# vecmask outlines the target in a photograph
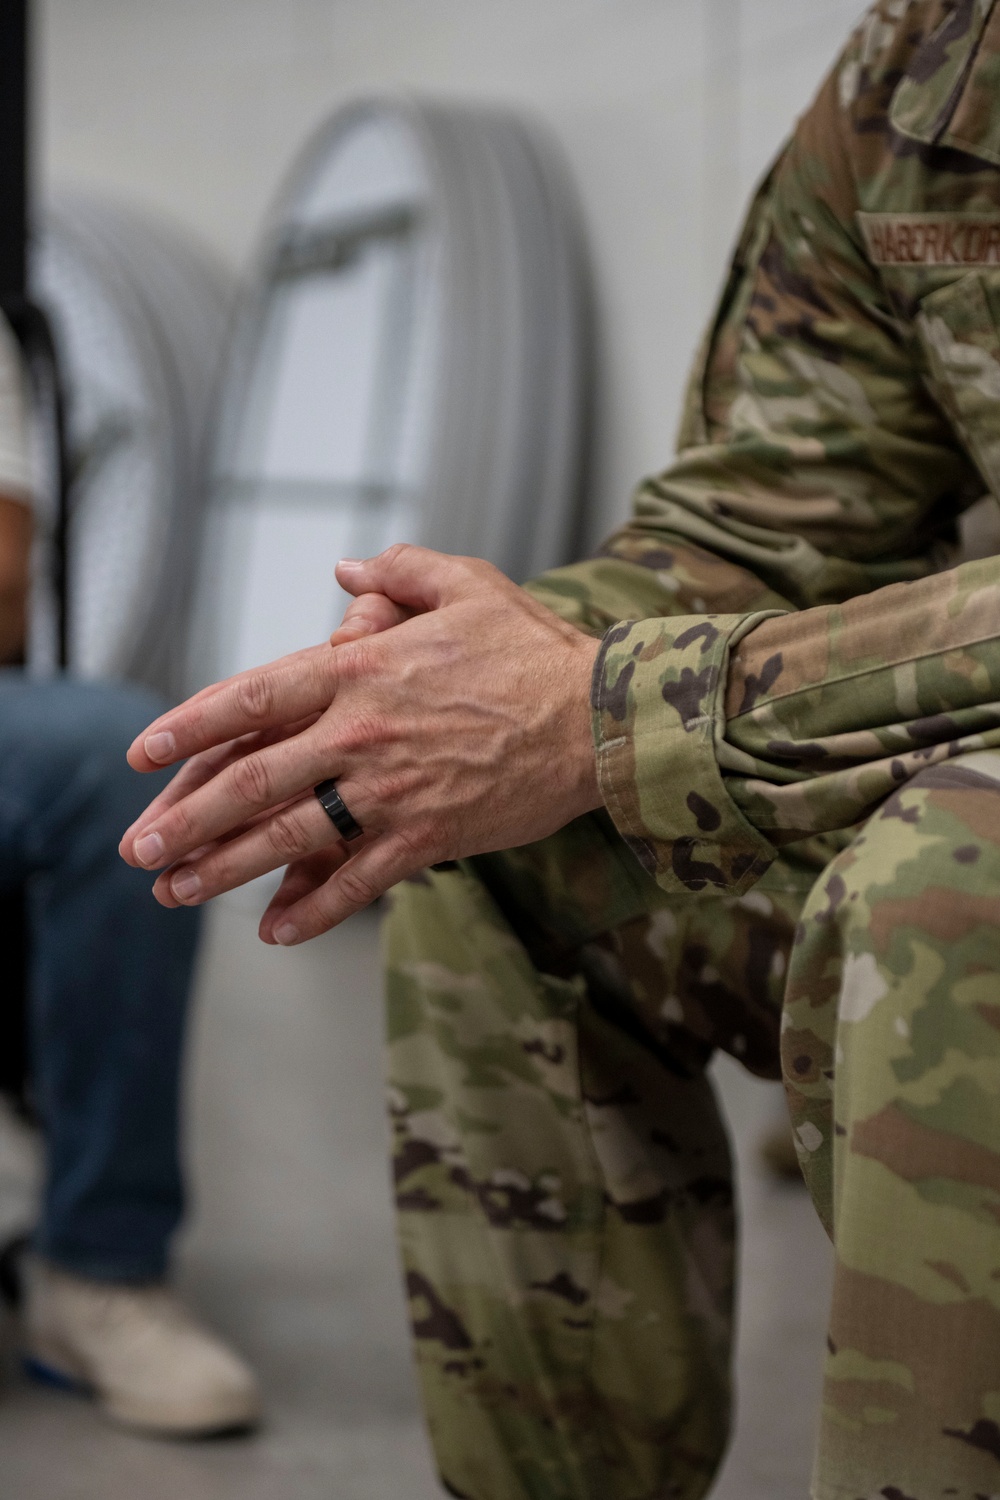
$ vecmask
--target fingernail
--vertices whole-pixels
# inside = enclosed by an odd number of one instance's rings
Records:
[[[200,895],[202,888],[202,883],[198,875],[192,869],[182,869],[171,878],[170,887],[173,896],[180,901],[185,902],[193,899]]]
[[[300,935],[298,930],[294,925],[286,923],[281,925],[274,930],[274,937],[277,943],[283,946],[290,946],[296,944],[299,940]]]
[[[164,843],[159,833],[150,833],[136,840],[133,848],[134,856],[142,866],[151,867],[164,863]]]
[[[175,757],[176,744],[174,735],[168,731],[160,731],[146,737],[143,747],[149,759],[159,763],[167,763]]]
[[[361,565],[361,560],[356,558],[349,558],[345,557],[340,559],[337,565],[338,568],[346,567],[347,568],[355,568]]]

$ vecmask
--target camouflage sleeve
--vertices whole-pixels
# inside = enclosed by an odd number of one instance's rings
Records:
[[[873,812],[877,805],[919,770],[969,751],[1000,748],[1000,559],[989,556],[914,583],[896,585],[841,604],[763,622],[734,653],[719,721],[726,720],[717,753],[729,794],[744,816],[775,846],[814,833],[850,827]]]
[[[741,237],[721,303],[690,382],[675,464],[639,490],[627,536],[657,537],[667,529],[749,571],[798,609],[843,598],[932,570],[934,544],[953,536],[957,514],[987,488],[941,404],[929,394],[927,353],[911,307],[893,293],[870,256],[857,217],[860,206],[920,193],[920,185],[889,183],[887,165],[899,148],[887,120],[894,88],[919,44],[922,29],[941,19],[939,1],[903,6],[884,0],[863,21],[757,195]]]
[[[622,623],[606,633],[595,671],[593,701],[599,772],[608,810],[640,861],[669,889],[745,891],[763,873],[779,846],[809,835],[852,827],[918,770],[972,750],[1000,750],[1000,561],[986,557],[913,583],[893,585],[849,601],[797,613],[675,618]]]
[[[923,21],[932,24],[934,5],[911,5],[906,24],[887,0],[868,14],[759,194],[738,248],[728,286],[692,383],[675,465],[640,489],[632,521],[604,548],[605,557],[540,579],[541,596],[558,607],[576,590],[588,597],[589,624],[606,629],[592,699],[600,781],[608,811],[642,862],[667,888],[744,890],[758,878],[781,841],[852,824],[885,795],[913,755],[944,754],[966,731],[952,713],[951,674],[984,684],[972,637],[941,647],[941,629],[982,616],[984,607],[964,602],[983,587],[974,570],[932,576],[959,512],[984,492],[984,482],[943,409],[929,394],[926,359],[913,320],[902,315],[868,256],[856,218],[860,178],[870,185],[886,145],[888,101]],[[628,591],[624,576],[609,590],[608,558],[628,568],[635,599],[610,618],[600,610]],[[705,556],[713,560],[708,591],[677,584]],[[872,727],[897,722],[897,737]],[[990,713],[978,707],[975,734]]]
[[[666,888],[745,890],[755,882],[775,857],[775,848],[742,811],[725,786],[717,743],[725,732],[724,704],[730,659],[742,636],[768,615],[678,616],[623,623],[606,632],[595,667],[592,700],[598,775],[604,801],[617,829],[639,860]]]

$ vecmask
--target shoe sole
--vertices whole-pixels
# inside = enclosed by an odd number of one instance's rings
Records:
[[[133,1405],[106,1397],[86,1380],[37,1355],[25,1354],[22,1358],[22,1365],[27,1375],[38,1384],[93,1400],[106,1417],[118,1425],[147,1436],[169,1439],[207,1439],[251,1433],[260,1425],[262,1415],[259,1406],[249,1407],[245,1401],[234,1409],[217,1411],[211,1419],[195,1419],[179,1417],[165,1420],[162,1415],[153,1413],[139,1404]]]
[[[23,1355],[21,1363],[25,1373],[36,1383],[77,1395],[93,1395],[91,1389],[83,1382],[33,1356]]]

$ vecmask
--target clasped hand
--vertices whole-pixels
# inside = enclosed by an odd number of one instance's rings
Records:
[[[208,688],[153,722],[128,750],[129,763],[140,772],[186,762],[123,837],[120,853],[133,866],[161,870],[152,890],[162,906],[195,905],[283,865],[288,869],[259,926],[263,941],[288,945],[316,936],[370,903],[392,885],[430,864],[535,841],[600,804],[590,726],[589,687],[598,644],[548,611],[489,564],[400,544],[368,562],[341,561],[337,580],[355,599],[331,640]],[[313,793],[314,785],[331,777],[365,836],[345,845]]]

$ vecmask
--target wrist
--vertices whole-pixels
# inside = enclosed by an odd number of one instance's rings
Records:
[[[603,799],[599,782],[591,700],[593,676],[601,645],[601,641],[574,631],[577,636],[575,651],[573,728],[571,747],[571,759],[573,782],[574,816],[581,816],[602,807]]]

